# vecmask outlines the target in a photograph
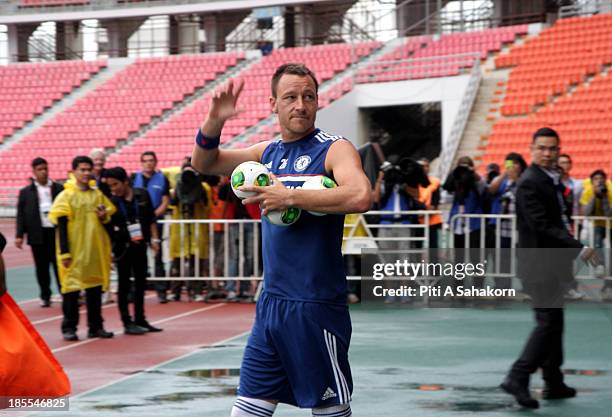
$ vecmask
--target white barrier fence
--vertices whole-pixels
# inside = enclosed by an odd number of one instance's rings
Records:
[[[241,281],[261,280],[262,270],[260,248],[261,220],[204,219],[186,220],[168,220],[160,221],[165,225],[163,254],[165,263],[173,261],[170,251],[173,245],[174,263],[180,265],[177,271],[166,267],[166,276],[148,278],[154,281],[176,280],[185,281],[201,280],[210,281],[230,280]],[[371,211],[348,218],[344,226],[343,255],[360,256],[363,249],[381,250],[389,253],[405,250],[420,250],[424,255],[430,247],[430,233],[435,232],[428,226],[432,217],[442,215],[442,211]],[[500,251],[507,248],[513,254],[517,243],[516,218],[512,215],[491,215],[459,214],[452,217],[448,226],[444,224],[437,239],[440,248],[454,248],[454,232],[458,232],[457,223],[466,236],[470,234],[470,221],[477,221],[481,229],[492,235],[480,234],[478,246],[470,246],[470,239],[463,239],[463,249],[478,249],[480,260],[494,255],[495,263],[487,272],[488,277],[516,277],[516,260],[511,256],[509,270],[507,265],[502,266]],[[575,216],[574,221],[585,245],[600,248],[605,265],[605,277],[610,280],[611,260],[612,218],[602,217]],[[602,278],[602,273],[595,268],[581,269],[578,278]],[[512,232],[510,238],[502,243],[502,222],[509,222]],[[348,276],[352,280],[359,280],[360,276]]]

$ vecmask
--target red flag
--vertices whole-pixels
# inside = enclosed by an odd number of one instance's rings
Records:
[[[7,293],[0,297],[0,396],[22,396],[61,397],[69,394],[71,390],[69,379],[45,342],[10,295]]]

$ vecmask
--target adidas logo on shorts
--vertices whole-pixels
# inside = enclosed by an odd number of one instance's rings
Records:
[[[322,401],[328,400],[328,399],[337,397],[337,395],[329,386],[322,397]]]

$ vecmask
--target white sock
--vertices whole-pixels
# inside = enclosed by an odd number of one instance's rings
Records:
[[[231,417],[271,417],[276,409],[276,404],[271,403],[263,400],[255,399],[239,396],[234,405],[231,412]]]
[[[351,417],[352,415],[350,404],[343,404],[322,408],[313,408],[312,413],[313,417]]]

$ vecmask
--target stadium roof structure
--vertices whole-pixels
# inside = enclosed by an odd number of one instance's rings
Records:
[[[115,1],[92,1],[83,5],[46,8],[20,8],[13,4],[6,4],[0,7],[0,24],[40,23],[50,21],[78,21],[88,19],[106,19],[140,17],[145,17],[157,15],[178,15],[225,11],[246,10],[277,6],[286,6],[329,2],[331,0],[210,0],[206,1],[184,0],[161,1],[146,1],[135,3],[119,3]]]

